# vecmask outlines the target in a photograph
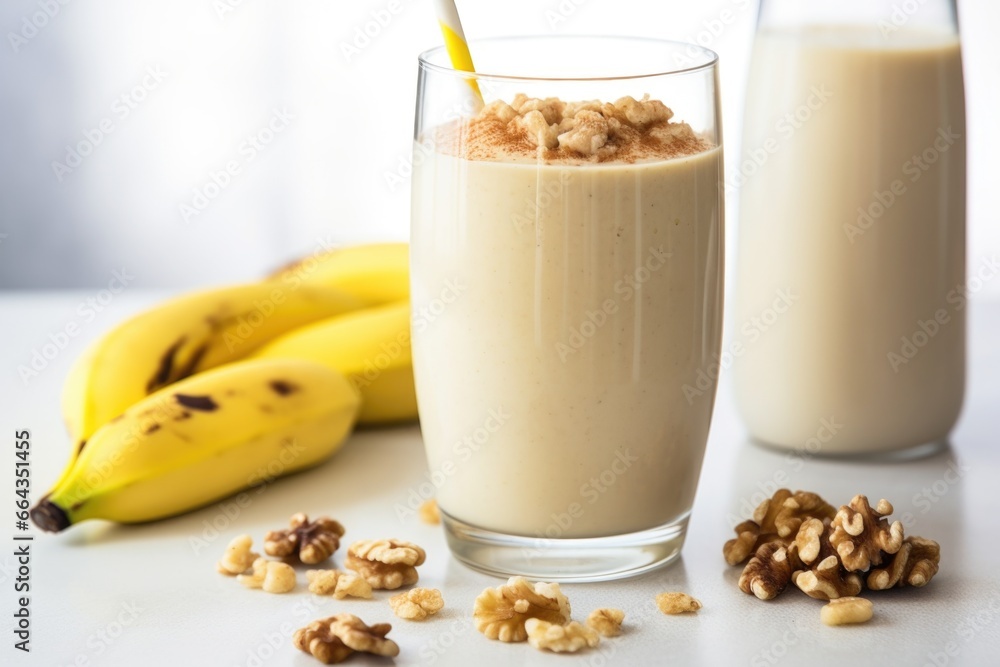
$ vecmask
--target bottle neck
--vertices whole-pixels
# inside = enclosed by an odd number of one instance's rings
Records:
[[[890,40],[894,34],[912,31],[929,30],[958,32],[956,0],[838,0],[834,2],[821,2],[817,0],[761,0],[758,18],[758,30],[773,29],[790,30],[829,26],[871,27]]]

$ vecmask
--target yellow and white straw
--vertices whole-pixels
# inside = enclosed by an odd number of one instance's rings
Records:
[[[472,58],[461,23],[456,5],[454,0],[436,0],[438,19],[448,53],[453,67],[458,71],[475,72]],[[477,81],[470,77],[467,81],[479,102],[482,103],[482,96]]]

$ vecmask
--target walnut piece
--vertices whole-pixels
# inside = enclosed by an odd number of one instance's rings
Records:
[[[849,571],[866,572],[873,566],[881,565],[886,554],[894,554],[900,550],[903,540],[903,528],[900,522],[896,521],[891,524],[883,517],[893,512],[893,506],[886,500],[882,498],[874,509],[870,506],[866,497],[859,494],[852,499],[849,505],[840,507],[832,522],[833,530],[829,539],[830,543],[836,550],[844,567]]]
[[[426,619],[429,615],[434,615],[444,607],[444,602],[440,591],[436,589],[422,588],[414,588],[402,593],[398,594],[389,598],[389,604],[396,616],[403,619],[417,621]]]
[[[595,630],[574,621],[566,625],[556,624],[536,618],[529,618],[525,623],[528,643],[533,647],[539,650],[546,650],[554,652],[575,652],[587,647],[596,647],[601,639]]]
[[[663,614],[673,615],[692,612],[697,612],[702,606],[701,602],[685,593],[679,592],[665,592],[656,595],[656,605]]]
[[[231,576],[242,574],[252,567],[259,554],[251,551],[252,539],[249,535],[242,535],[233,539],[227,547],[223,556],[217,563],[217,570],[221,573]]]
[[[424,502],[418,509],[418,514],[421,521],[426,524],[433,525],[437,525],[441,523],[440,511],[438,506],[436,500],[432,498]]]
[[[278,557],[296,557],[304,564],[317,564],[329,558],[339,548],[340,538],[345,534],[345,529],[339,522],[324,516],[310,522],[306,514],[299,513],[292,516],[290,520],[290,528],[286,530],[270,531],[265,535],[264,549],[268,555]]]
[[[248,575],[238,575],[237,579],[240,583],[248,588],[257,589],[262,589],[266,592],[279,594],[288,592],[295,588],[296,582],[296,575],[294,569],[287,564],[279,561],[269,561],[264,558],[258,558],[254,561],[252,573]]]
[[[416,583],[419,577],[416,567],[424,563],[426,555],[424,550],[415,544],[406,541],[393,539],[383,540],[364,540],[353,543],[349,548],[345,563],[346,567],[359,573],[375,589],[396,589],[402,586]]]
[[[760,527],[754,520],[748,520],[736,525],[735,530],[738,536],[727,541],[722,549],[726,562],[730,565],[741,563],[748,559],[754,552],[757,546],[757,539],[760,534]]]
[[[744,521],[735,527],[737,537],[726,542],[723,548],[723,554],[728,564],[735,565],[743,562],[758,550],[764,544],[778,540],[787,546],[793,541],[801,525],[810,519],[828,520],[833,518],[836,512],[834,508],[815,493],[800,491],[793,493],[787,489],[778,489],[771,498],[765,500],[755,509],[752,520]]]
[[[926,585],[938,571],[940,559],[940,545],[935,541],[916,536],[912,536],[905,539],[900,549],[883,569],[873,569],[869,574],[867,580],[868,589],[877,590],[884,590],[894,587],[912,586],[917,587]]]
[[[754,595],[761,600],[771,600],[783,591],[791,580],[791,576],[793,569],[793,556],[782,542],[776,541],[762,545],[746,565],[739,579],[738,585],[743,592]]]
[[[625,615],[623,610],[615,608],[598,608],[591,612],[586,620],[586,625],[605,637],[611,637],[621,634],[621,628]]]
[[[522,577],[511,577],[507,583],[495,588],[487,588],[476,598],[473,615],[477,630],[489,638],[506,642],[522,642],[528,637],[524,623],[531,618],[536,618],[554,624],[561,625],[569,621],[571,612],[569,601],[561,591],[558,584],[540,582],[533,584]]]
[[[857,595],[862,590],[862,581],[860,576],[855,573],[846,572],[842,567],[836,555],[829,555],[810,570],[800,570],[793,573],[792,580],[798,588],[811,597],[817,599],[829,600]]]
[[[349,614],[340,614],[312,622],[307,626],[296,631],[293,636],[294,647],[312,655],[324,664],[332,664],[342,662],[355,652],[362,652],[387,657],[396,657],[399,653],[399,646],[393,641],[385,637],[391,629],[391,624],[377,624],[369,627],[359,617]]]
[[[856,597],[843,597],[831,600],[821,608],[821,621],[828,626],[863,623],[871,619],[873,615],[872,603],[867,599]]]
[[[372,599],[372,588],[364,578],[354,573],[343,572],[338,570],[309,570],[306,574],[309,584],[308,588],[310,592],[320,595],[331,595],[337,599],[343,599],[349,596],[359,598]]]

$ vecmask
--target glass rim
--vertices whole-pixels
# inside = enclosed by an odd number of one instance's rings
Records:
[[[667,40],[655,38],[612,35],[516,35],[469,40],[469,46],[475,59],[475,44],[521,41],[538,42],[556,42],[613,40],[630,43],[640,43],[693,50],[702,56],[704,60],[693,65],[637,74],[592,77],[532,76],[497,74],[477,71],[471,72],[456,69],[452,66],[432,62],[431,58],[446,54],[446,45],[441,45],[425,50],[418,55],[418,62],[421,69],[460,76],[466,79],[477,79],[501,81],[575,82],[621,81],[687,74],[714,69],[718,65],[719,57],[716,52],[697,44],[675,40]]]

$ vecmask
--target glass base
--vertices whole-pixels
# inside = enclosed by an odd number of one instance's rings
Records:
[[[604,581],[635,576],[672,563],[679,557],[685,537],[689,513],[672,523],[644,531],[596,538],[563,538],[555,539],[510,535],[477,528],[460,521],[442,511],[441,516],[449,546],[456,559],[475,570],[499,577],[522,576],[534,580],[563,583]]]
[[[796,452],[807,458],[881,463],[904,462],[927,458],[950,448],[949,438],[902,447],[895,449],[871,451],[864,450],[849,452],[833,452],[820,451],[812,453],[805,449],[793,448],[769,442],[750,436],[750,442],[764,449],[781,453]]]

